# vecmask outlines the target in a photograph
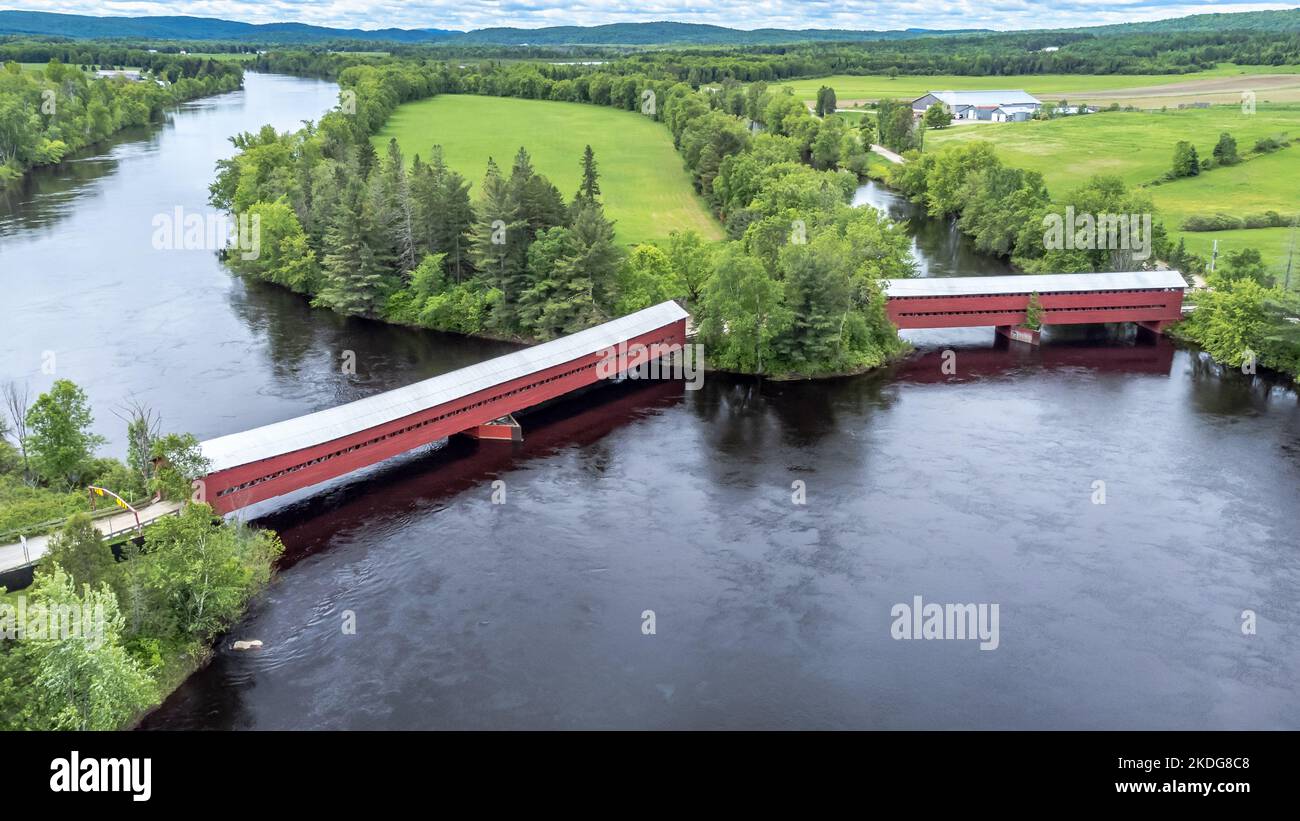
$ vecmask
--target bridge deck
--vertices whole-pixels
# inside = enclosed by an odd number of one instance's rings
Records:
[[[1025,322],[1031,295],[1037,292],[1042,310],[1041,320],[1044,325],[1134,322],[1158,329],[1181,318],[1182,295],[1187,285],[1177,270],[1131,272],[898,279],[886,285],[887,309],[891,321],[901,329],[1016,325]]]
[[[21,542],[0,546],[0,572],[5,572],[36,563],[47,553],[51,534],[28,537],[25,547]],[[93,526],[106,538],[112,538],[136,529],[136,517],[131,511],[123,511],[93,520]],[[160,518],[180,512],[181,504],[171,501],[158,501],[139,509],[140,526],[147,525]]]
[[[1187,285],[1181,274],[1173,270],[1031,275],[1012,275],[977,277],[928,277],[890,280],[885,293],[890,299],[950,296],[1025,295],[1035,292],[1041,294],[1094,293],[1139,290],[1185,289]]]
[[[357,401],[200,443],[204,454],[213,464],[203,486],[205,500],[223,513],[335,477],[557,397],[598,381],[599,363],[619,344],[684,345],[687,313],[671,300],[571,335]]]

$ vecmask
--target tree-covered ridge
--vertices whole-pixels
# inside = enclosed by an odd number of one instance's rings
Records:
[[[169,105],[209,94],[236,89],[242,84],[242,68],[236,64],[196,58],[151,55],[138,66],[147,72],[143,81],[120,78],[97,79],[88,69],[93,65],[67,64],[54,57],[39,71],[26,71],[14,60],[0,66],[0,186],[19,177],[27,168],[57,163],[70,153],[103,140],[124,128],[147,124]]]
[[[706,24],[665,21],[605,24],[592,26],[551,26],[538,28],[492,27],[465,32],[438,28],[406,29],[350,29],[295,23],[254,24],[213,18],[178,16],[102,17],[84,15],[23,11],[0,11],[0,33],[86,38],[141,38],[200,41],[223,40],[260,43],[311,44],[333,41],[442,44],[485,44],[508,46],[523,44],[564,45],[582,44],[659,45],[696,43],[729,44],[784,43],[807,41],[860,41],[878,39],[900,39],[938,33],[920,29],[883,31],[836,29],[789,29],[767,28],[746,30]]]
[[[553,26],[537,28],[491,27],[466,32],[436,28],[409,29],[387,28],[370,30],[338,28],[297,23],[254,24],[219,19],[184,16],[109,17],[25,11],[0,11],[0,34],[10,34],[109,39],[142,38],[172,40],[245,42],[261,44],[336,45],[375,43],[451,47],[467,45],[534,46],[610,45],[627,47],[702,44],[721,46],[783,45],[813,42],[844,42],[863,43],[955,35],[996,34],[982,29],[905,30],[803,29],[762,28],[749,30],[714,25],[668,21],[617,23],[589,26]],[[1197,15],[1166,20],[1064,29],[1094,36],[1157,33],[1300,30],[1300,16],[1292,10]],[[1027,32],[1032,34],[1052,33],[1052,29]]]
[[[514,87],[524,75],[548,89],[543,93],[510,93],[515,96],[603,103],[576,91],[572,96],[551,96],[550,86],[593,88],[617,85],[628,78],[670,85],[683,81],[695,88],[733,82],[775,81],[837,74],[1011,76],[1043,74],[1182,74],[1213,69],[1224,63],[1285,66],[1300,63],[1300,31],[1288,30],[1095,35],[1077,31],[1000,33],[975,36],[958,35],[862,44],[820,43],[773,46],[673,48],[609,53],[594,61],[538,59],[534,62],[500,63],[491,59],[492,53],[453,60],[447,54],[426,47],[393,47],[393,56],[431,64],[445,62],[448,75],[459,78],[466,93],[498,93],[479,89],[486,81]],[[381,64],[386,58],[313,49],[272,49],[255,60],[257,70],[336,78],[350,65]]]

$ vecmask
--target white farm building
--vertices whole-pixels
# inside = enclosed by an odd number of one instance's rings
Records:
[[[914,115],[919,116],[934,104],[943,104],[948,108],[955,120],[1004,122],[1030,120],[1042,106],[1041,102],[1023,90],[991,90],[987,91],[931,91],[911,102]]]

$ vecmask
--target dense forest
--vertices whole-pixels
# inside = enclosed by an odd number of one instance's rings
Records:
[[[166,107],[183,101],[240,87],[243,69],[235,63],[127,50],[68,49],[60,55],[45,51],[46,61],[42,67],[25,69],[16,59],[7,59],[0,69],[0,187],[19,177],[30,167],[56,163],[72,152],[103,140],[123,128],[147,124]],[[91,69],[122,66],[144,70],[143,79],[97,78]],[[15,48],[16,54],[4,52],[7,57],[33,57],[33,52]]]
[[[676,80],[676,55],[593,67],[489,62],[457,65],[390,58],[375,66],[370,58],[303,52],[273,52],[257,58],[261,68],[337,76],[346,88],[374,82],[396,101],[437,93],[469,93],[581,102],[649,113],[668,127],[697,188],[726,226],[730,242],[714,252],[704,286],[683,287],[695,278],[670,261],[652,264],[641,249],[613,265],[594,292],[605,295],[579,314],[589,321],[642,304],[619,291],[635,280],[642,293],[688,300],[716,366],[762,373],[833,373],[868,366],[892,354],[867,276],[851,263],[864,252],[848,245],[850,257],[839,261],[834,251],[799,273],[797,259],[813,251],[790,239],[790,225],[807,225],[814,232],[801,238],[820,248],[850,236],[844,225],[831,228],[857,178],[866,172],[865,144],[876,141],[902,149],[919,149],[921,135],[906,105],[882,104],[879,117],[857,130],[838,117],[815,118],[797,98],[759,82],[743,84],[729,77],[713,85]],[[1003,165],[985,143],[935,153],[919,152],[889,180],[936,218],[954,217],[980,251],[1009,258],[1022,270],[1044,272],[1118,270],[1136,267],[1132,253],[1113,249],[1047,248],[1043,238],[1044,220],[1071,207],[1081,213],[1155,213],[1150,198],[1112,177],[1098,176],[1074,191],[1049,194],[1039,175]],[[569,328],[530,326],[523,318],[538,309],[510,305],[512,292],[480,278],[429,287],[402,283],[432,281],[399,274],[382,289],[397,295],[386,309],[368,306],[360,312],[462,332],[512,333],[537,338]],[[1148,238],[1153,256],[1199,273],[1206,262],[1169,243],[1157,215]],[[876,277],[908,275],[902,250],[877,256]],[[357,117],[364,134],[377,130],[385,116],[374,115]],[[752,300],[744,307],[725,302],[743,283]],[[487,270],[482,259],[460,255],[460,270]],[[1268,361],[1291,371],[1293,356],[1286,347]],[[512,290],[526,303],[539,295],[524,282]],[[759,343],[737,345],[736,329],[750,329]],[[889,247],[890,228],[882,225],[871,242]],[[517,265],[536,281],[544,270],[527,266],[525,252]],[[327,260],[321,227],[312,250]],[[829,322],[841,305],[840,314],[862,324]],[[809,293],[826,304],[799,304]],[[1256,349],[1280,350],[1258,338]],[[430,243],[423,252],[450,254]],[[500,175],[490,170],[483,191]],[[645,73],[618,73],[641,65]],[[506,300],[495,308],[482,300]]]
[[[1179,74],[1211,69],[1224,62],[1255,65],[1286,65],[1300,63],[1300,31],[1146,34],[1099,36],[1078,32],[1024,32],[851,44],[829,43],[733,48],[688,48],[639,51],[585,65],[578,63],[527,63],[544,84],[586,79],[588,85],[629,77],[669,83],[686,82],[695,87],[732,81],[744,83],[841,74],[963,75],[982,76],[1038,74]],[[277,70],[316,76],[336,77],[349,65],[380,62],[380,58],[318,49],[272,50],[257,59],[258,70]],[[394,53],[417,62],[434,63],[449,59],[447,54],[428,48],[394,49]],[[478,70],[501,65],[491,58],[503,53],[489,51],[469,67]]]
[[[691,306],[713,367],[767,374],[837,374],[878,365],[903,349],[885,315],[878,280],[911,274],[907,235],[876,212],[847,205],[866,159],[860,136],[837,117],[822,122],[792,95],[730,85],[726,91],[698,91],[683,83],[649,85],[644,78],[597,76],[550,84],[532,66],[494,65],[466,72],[444,65],[392,60],[381,66],[354,65],[339,72],[339,81],[357,106],[352,114],[339,109],[292,135],[268,130],[235,138],[241,153],[222,165],[212,188],[214,206],[260,216],[263,253],[258,260],[230,259],[235,271],[300,290],[319,304],[339,311],[455,331],[544,339],[674,297]],[[600,202],[598,157],[577,157],[585,184],[569,199],[533,170],[524,146],[507,169],[491,163],[472,203],[465,180],[445,167],[435,145],[427,158],[404,158],[394,142],[379,157],[369,141],[398,103],[439,93],[470,92],[532,97],[558,89],[589,102],[643,112],[666,125],[698,190],[725,223],[731,240],[715,248],[691,233],[673,235],[665,244],[618,248]],[[749,121],[768,123],[766,134],[752,135]],[[277,66],[295,59],[287,55],[266,60]]]

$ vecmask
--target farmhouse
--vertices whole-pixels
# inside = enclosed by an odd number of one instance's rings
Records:
[[[139,71],[133,70],[124,70],[110,69],[108,70],[97,70],[95,73],[96,77],[103,79],[111,79],[122,78],[134,82],[139,82],[144,79]]]
[[[1030,120],[1042,105],[1040,101],[1022,90],[990,90],[986,91],[932,91],[911,102],[914,115],[919,116],[936,103],[945,105],[956,120],[1004,122]]]

